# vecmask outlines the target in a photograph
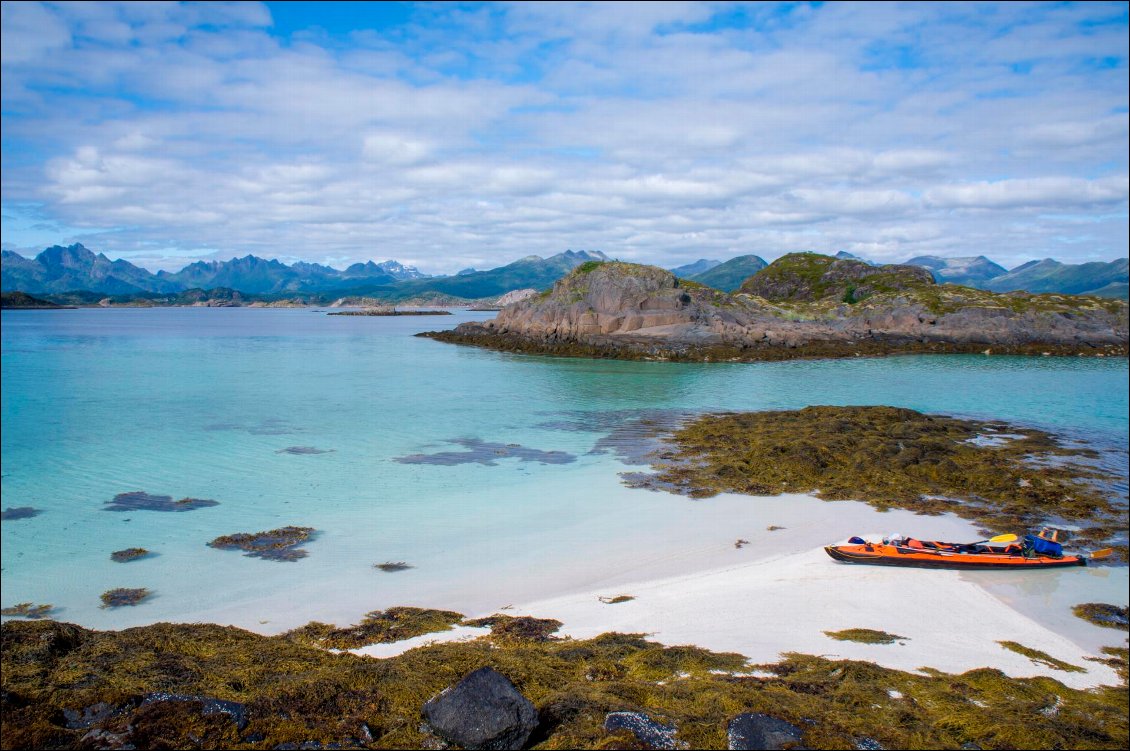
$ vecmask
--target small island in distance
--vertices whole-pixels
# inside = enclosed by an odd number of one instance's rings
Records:
[[[446,310],[398,310],[394,308],[367,308],[359,310],[350,310],[330,312],[328,315],[335,316],[417,316],[440,315],[451,315],[451,312]]]
[[[719,291],[653,266],[593,261],[583,263],[547,291],[504,309],[493,321],[464,323],[452,330],[419,334],[438,340],[520,353],[619,359],[693,361],[749,361],[912,353],[959,353],[1122,356],[1127,355],[1128,307],[1126,301],[1080,295],[999,293],[950,284],[938,284],[928,269],[909,265],[875,266],[861,261],[809,253],[787,254],[746,279],[735,293]]]

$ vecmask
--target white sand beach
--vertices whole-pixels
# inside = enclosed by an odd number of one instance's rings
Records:
[[[561,620],[560,635],[583,639],[607,632],[642,633],[665,645],[694,644],[711,650],[740,653],[755,663],[773,663],[788,651],[870,662],[911,672],[925,666],[952,673],[983,667],[997,668],[1012,677],[1049,676],[1077,689],[1118,683],[1116,672],[1087,658],[1102,656],[1096,645],[1119,646],[1126,636],[1118,631],[1098,628],[1070,615],[1069,598],[1050,596],[1055,591],[1087,590],[1090,579],[1125,575],[1123,570],[1069,569],[1027,572],[1028,591],[1008,602],[990,592],[994,572],[972,575],[963,572],[848,565],[831,560],[822,545],[844,540],[828,539],[828,530],[873,529],[879,519],[896,529],[934,539],[976,539],[971,524],[952,516],[926,517],[899,510],[881,514],[860,503],[826,503],[804,495],[756,499],[763,518],[774,518],[784,529],[743,535],[751,544],[735,549],[733,529],[714,517],[712,550],[696,547],[682,555],[667,555],[628,571],[611,565],[602,576],[590,576],[586,587],[471,615],[480,616],[495,612]],[[458,628],[453,631],[355,650],[359,654],[385,658],[430,642],[469,639],[486,633],[485,629]],[[866,627],[905,637],[892,645],[876,645],[834,640],[823,632]],[[1012,641],[1085,669],[1084,674],[1055,669],[1001,647],[999,641]],[[634,599],[612,605],[600,600],[626,594]],[[1032,617],[1042,602],[1051,616],[1046,620]],[[676,562],[694,573],[668,575]],[[721,496],[708,502],[726,505],[738,496]],[[875,540],[883,533],[871,530],[862,535]]]

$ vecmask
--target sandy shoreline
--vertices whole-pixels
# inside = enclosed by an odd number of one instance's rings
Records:
[[[261,564],[235,556],[216,560],[239,572],[253,567],[280,579],[270,586],[262,576],[246,580],[220,604],[204,589],[191,601],[160,597],[148,606],[61,619],[100,629],[117,629],[161,621],[218,623],[270,635],[317,620],[345,626],[359,621],[367,611],[400,605],[455,610],[473,619],[499,612],[562,620],[561,635],[584,638],[611,631],[642,633],[666,645],[693,644],[715,651],[739,652],[755,663],[775,662],[782,653],[795,652],[864,660],[907,671],[926,666],[953,673],[987,666],[1015,676],[1047,675],[1077,688],[1118,682],[1113,670],[1084,658],[1100,655],[1099,647],[1123,645],[1126,634],[1087,623],[1070,614],[1071,603],[1099,601],[1125,605],[1127,569],[1070,569],[1019,574],[892,569],[838,564],[821,547],[856,534],[874,539],[894,530],[932,539],[971,541],[978,537],[972,523],[951,515],[921,516],[900,509],[882,513],[861,502],[826,502],[807,495],[756,497],[723,494],[703,502],[626,488],[603,468],[595,467],[567,492],[598,495],[608,503],[598,523],[605,532],[593,538],[592,520],[545,511],[536,545],[507,545],[505,557],[494,544],[468,548],[421,568],[387,576],[351,565],[350,538],[320,549],[298,565],[312,567],[313,580],[287,585],[291,564]],[[474,638],[488,630],[465,628],[357,650],[359,654],[388,657],[429,642]],[[823,631],[869,627],[908,637],[901,644],[869,645],[831,640]],[[1046,668],[999,646],[1008,639],[1088,670],[1084,674]],[[636,599],[611,606],[598,599],[624,594]],[[736,548],[739,537],[751,544]]]
[[[854,503],[826,504],[829,518],[802,522],[794,517],[785,530],[760,535],[754,544],[725,556],[709,558],[713,565],[680,575],[649,575],[639,568],[627,577],[612,570],[604,580],[572,592],[518,602],[508,609],[468,613],[472,618],[496,612],[561,620],[560,635],[584,640],[605,632],[643,633],[665,645],[692,644],[715,651],[740,653],[755,663],[773,663],[788,651],[871,662],[910,672],[925,667],[956,673],[982,667],[996,668],[1013,677],[1048,676],[1076,688],[1119,684],[1114,670],[1086,658],[1103,656],[1096,645],[1118,646],[1125,642],[1125,633],[1096,627],[1074,617],[1062,597],[1053,601],[1048,592],[1072,589],[1097,573],[1084,568],[1030,573],[1027,607],[1015,608],[995,593],[991,573],[979,578],[963,572],[845,565],[831,560],[821,547],[834,541],[819,536],[828,527],[841,529],[853,520],[875,524],[875,511]],[[903,512],[890,512],[879,517],[905,530],[939,539],[972,534],[965,521],[951,517],[922,517]],[[460,628],[449,632],[355,650],[359,654],[385,658],[430,642],[469,639],[486,633],[485,629]],[[823,632],[866,627],[907,637],[893,645],[873,645],[833,640]],[[1002,647],[999,641],[1014,641],[1086,670],[1082,674],[1053,669]],[[785,521],[787,505],[775,498],[776,517]],[[622,594],[635,598],[612,605],[600,600]],[[1099,577],[1125,576],[1124,569],[1098,572]],[[1034,619],[1042,604],[1051,617]],[[875,539],[882,533],[873,531],[863,535]]]
[[[713,651],[741,653],[755,663],[772,663],[790,651],[837,659],[864,660],[895,669],[915,671],[926,666],[954,674],[981,667],[996,668],[1013,677],[1048,676],[1076,689],[1119,684],[1113,669],[1086,659],[1101,656],[1013,609],[976,584],[962,579],[960,572],[849,566],[831,561],[821,548],[683,576],[635,583],[616,589],[605,589],[518,604],[504,613],[562,620],[560,635],[584,640],[606,632],[641,633],[665,645],[693,644]],[[397,643],[374,645],[353,652],[376,657],[389,657],[435,641],[457,641],[481,636],[489,630],[463,627],[441,634],[431,634]],[[858,627],[886,631],[906,638],[892,645],[875,645],[833,640],[823,632]],[[1040,665],[999,645],[1007,639],[1085,669],[1085,673],[1066,672]],[[628,593],[633,600],[612,605],[598,598]],[[1112,647],[1125,640],[1118,632],[1109,631]]]

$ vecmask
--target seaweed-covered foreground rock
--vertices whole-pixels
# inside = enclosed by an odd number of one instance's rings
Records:
[[[476,670],[426,703],[423,708],[423,714],[432,730],[449,742],[467,749],[521,749],[537,725],[538,717],[535,707],[514,685],[507,677],[490,667],[484,667]]]
[[[1063,295],[998,294],[954,285],[936,285],[927,269],[909,266],[873,266],[805,252],[782,257],[747,280],[739,292],[728,294],[685,281],[660,268],[616,262],[585,262],[555,284],[552,291],[503,308],[494,321],[463,323],[451,331],[422,333],[439,340],[519,352],[589,357],[686,360],[751,360],[868,355],[901,352],[982,352],[1030,354],[1127,354],[1129,307],[1125,301]]]
[[[698,498],[729,492],[762,495],[812,492],[826,500],[863,499],[881,509],[896,507],[928,514],[952,512],[999,531],[1037,528],[1049,518],[1067,519],[1084,527],[1072,542],[1077,545],[1096,544],[1127,529],[1125,502],[1116,488],[1099,485],[1120,480],[1080,461],[1094,458],[1094,450],[1064,446],[1047,432],[993,421],[968,420],[887,406],[813,406],[797,410],[710,414],[690,420],[667,437],[670,447],[652,459],[656,474],[628,476],[630,485],[677,491]]]
[[[425,702],[480,668],[488,667],[509,678],[536,709],[541,721],[526,744],[546,749],[622,747],[622,737],[605,729],[606,717],[613,712],[641,712],[678,728],[678,739],[692,748],[727,748],[730,723],[737,713],[762,713],[804,730],[798,742],[809,748],[852,748],[857,738],[870,737],[886,748],[959,748],[970,743],[985,748],[1125,748],[1128,742],[1126,685],[1080,692],[1049,678],[1011,680],[996,670],[973,670],[961,675],[905,673],[866,663],[797,655],[759,669],[753,678],[743,657],[690,647],[662,647],[637,635],[607,634],[588,640],[516,641],[493,638],[431,645],[381,660],[306,647],[293,641],[210,624],[160,624],[103,633],[52,621],[14,621],[0,626],[0,726],[5,748],[90,748],[97,738],[142,748],[315,748],[319,747],[432,748],[437,739],[422,729]],[[1125,671],[1127,649],[1108,649],[1113,665]],[[168,700],[144,702],[162,693]]]

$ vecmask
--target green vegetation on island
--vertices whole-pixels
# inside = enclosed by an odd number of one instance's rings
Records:
[[[922,353],[961,353],[1094,356],[1126,356],[1128,349],[1130,306],[1120,300],[1068,295],[1000,294],[948,284],[936,284],[930,270],[921,266],[874,266],[857,260],[804,253],[785,255],[744,281],[737,293],[722,292],[655,267],[611,261],[583,263],[551,289],[522,303],[504,308],[493,321],[465,322],[451,330],[419,334],[439,340],[526,354],[666,361],[748,361]]]

